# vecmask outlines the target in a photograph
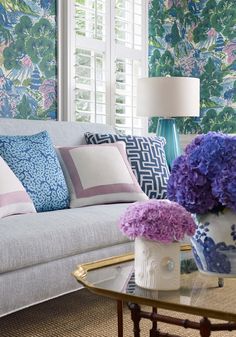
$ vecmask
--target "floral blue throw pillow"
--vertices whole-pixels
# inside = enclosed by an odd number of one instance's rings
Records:
[[[151,137],[133,136],[129,135],[85,133],[85,139],[87,144],[94,144],[113,143],[119,141],[125,142],[127,155],[129,161],[133,171],[144,193],[150,198],[162,199],[166,198],[167,190],[167,184],[169,177],[169,170],[164,150],[165,138],[153,136]]]
[[[63,173],[51,140],[47,132],[44,131],[37,134],[28,136],[0,136],[0,154],[21,182],[32,199],[36,209],[39,212],[51,211],[54,210],[67,208],[69,205],[69,194]]]

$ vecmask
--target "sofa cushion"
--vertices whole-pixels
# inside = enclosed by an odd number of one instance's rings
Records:
[[[34,203],[35,207],[38,212],[67,208],[69,203],[69,195],[64,176],[55,151],[48,133],[45,131],[43,132],[29,136],[0,136],[0,154],[21,182],[30,196]]]
[[[147,200],[148,198],[141,189],[133,173],[127,158],[124,142],[118,142],[113,144],[91,145],[83,145],[76,147],[64,147],[58,149],[61,155],[62,161],[62,165],[69,188],[70,192],[70,208],[99,204],[139,201]]]
[[[166,198],[167,187],[167,183],[169,176],[169,170],[164,150],[165,140],[164,138],[155,136],[147,137],[126,135],[106,134],[92,133],[86,132],[85,137],[87,144],[96,144],[113,143],[119,141],[125,142],[126,146],[127,155],[134,173],[144,193],[150,198]]]
[[[130,204],[115,204],[94,206],[33,214],[11,216],[1,219],[0,228],[0,236],[1,240],[0,251],[0,273],[51,261],[81,253],[85,253],[94,250],[120,244],[129,241],[120,231],[117,225],[118,220],[121,215]]]
[[[36,211],[32,201],[29,196],[25,189],[19,180],[1,156],[0,158],[0,218],[2,218],[10,215],[28,213],[35,213]]]

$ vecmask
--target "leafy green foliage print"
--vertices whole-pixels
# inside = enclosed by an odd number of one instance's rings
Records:
[[[150,57],[149,70],[150,77],[151,76],[165,76],[169,75],[174,76],[181,76],[181,68],[175,65],[175,61],[173,55],[168,51],[166,51],[161,55],[158,49],[154,49]]]
[[[56,26],[57,0],[0,0],[0,42],[1,46],[0,61],[0,117],[9,118],[38,119],[56,119],[57,115],[56,92],[57,94],[56,69]]]
[[[17,106],[18,111],[17,118],[21,119],[25,119],[29,118],[30,114],[31,116],[32,110],[28,101],[27,97],[24,95],[21,101]]]
[[[12,35],[11,34],[8,29],[5,29],[3,25],[0,24],[0,39],[1,43],[4,43],[6,45],[10,43],[13,39]]]
[[[208,60],[207,64],[205,65],[204,70],[201,76],[200,75],[201,91],[201,99],[202,107],[209,107],[217,105],[211,100],[211,97],[218,97],[220,96],[223,89],[223,87],[221,84],[223,79],[223,75],[221,70],[217,69],[217,68],[213,61],[211,57]]]
[[[162,1],[154,1],[152,4],[151,11],[152,9],[152,14],[153,15],[149,16],[149,41],[154,45],[158,46],[158,37],[163,37],[165,32],[164,25],[165,18],[165,14],[163,11],[163,6]]]
[[[7,11],[16,12],[14,11],[21,12],[27,14],[31,14],[31,15],[35,14],[27,3],[27,1],[22,0],[18,1],[20,0],[0,0],[0,5]]]
[[[4,59],[4,65],[7,70],[21,68],[22,64],[22,59],[25,55],[29,56],[32,62],[38,65],[42,73],[46,77],[51,77],[55,76],[56,68],[55,59],[55,30],[52,26],[48,19],[42,18],[37,22],[33,24],[29,16],[22,16],[19,23],[15,26],[14,33],[16,38],[8,47],[4,49],[3,53]]]
[[[201,93],[200,98],[200,118],[177,118],[177,125],[181,133],[205,133],[210,130],[236,133],[236,18],[236,5],[235,0],[188,0],[184,1],[178,0],[152,0],[149,5],[149,76],[183,76],[200,78]],[[158,118],[154,118],[150,121],[149,132],[155,132]]]

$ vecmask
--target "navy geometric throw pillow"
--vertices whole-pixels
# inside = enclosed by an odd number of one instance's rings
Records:
[[[127,155],[133,171],[144,193],[150,198],[162,199],[166,198],[167,186],[167,182],[169,178],[169,170],[164,150],[165,140],[164,138],[155,136],[151,137],[132,136],[128,135],[107,134],[85,133],[86,144],[94,144],[113,143],[119,141],[125,142]]]

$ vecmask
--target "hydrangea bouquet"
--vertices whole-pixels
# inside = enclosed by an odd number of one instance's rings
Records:
[[[187,235],[191,236],[195,233],[196,225],[189,212],[187,212],[180,204],[166,200],[155,200],[153,199],[145,202],[137,202],[128,207],[126,211],[120,220],[119,225],[122,232],[127,236],[132,239],[139,237],[165,244],[181,240]]]
[[[177,202],[183,206],[186,210],[196,214],[196,222],[198,226],[195,234],[191,239],[195,260],[200,271],[208,274],[229,275],[236,275],[236,237],[235,233],[236,215],[236,137],[229,136],[222,133],[210,132],[207,134],[198,136],[186,148],[184,154],[177,158],[174,163],[168,183],[167,194],[169,199]]]
[[[198,136],[186,147],[184,154],[177,158],[174,163],[168,183],[167,195],[169,199],[178,203],[191,213],[204,214],[210,211],[214,212],[222,210],[225,206],[236,212],[236,137],[232,137],[222,133],[210,132],[206,134]]]

